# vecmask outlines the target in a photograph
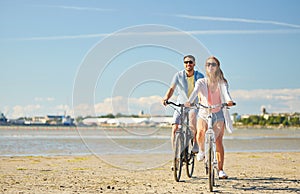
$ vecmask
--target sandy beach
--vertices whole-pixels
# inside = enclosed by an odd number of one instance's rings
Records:
[[[150,169],[130,170],[118,165],[113,166],[106,162],[108,158],[111,160],[117,160],[122,164],[126,166],[143,166],[142,161],[147,157],[150,161],[160,157],[167,157],[159,154],[147,156],[139,155],[133,156],[129,155],[109,156],[101,157],[93,155],[87,156],[61,156],[43,157],[39,156],[9,157],[0,157],[0,177],[1,193],[208,193],[207,181],[207,177],[205,176],[203,163],[197,162],[195,167],[195,171],[192,178],[188,178],[183,170],[182,182],[174,182],[172,171],[170,170],[171,160],[166,163]],[[227,153],[225,156],[225,171],[229,175],[229,179],[225,180],[217,180],[214,190],[217,193],[300,193],[300,152],[285,152],[283,153]]]

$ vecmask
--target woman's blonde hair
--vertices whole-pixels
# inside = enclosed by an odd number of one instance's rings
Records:
[[[226,80],[222,71],[220,67],[220,62],[215,56],[211,56],[207,58],[205,66],[207,65],[207,61],[210,59],[212,59],[216,61],[217,65],[217,69],[215,73],[215,75],[211,75],[207,70],[206,68],[206,74],[209,79],[210,80],[214,80],[218,82],[219,84],[219,82],[223,82],[227,83],[227,80]]]

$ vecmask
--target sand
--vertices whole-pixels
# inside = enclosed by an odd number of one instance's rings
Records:
[[[163,155],[137,156],[106,156],[106,158],[92,155],[88,156],[64,156],[42,157],[38,156],[32,157],[27,156],[21,157],[0,157],[0,193],[208,193],[208,184],[207,177],[204,172],[204,164],[197,161],[193,178],[187,178],[185,171],[183,173],[181,182],[175,182],[170,168],[171,164],[171,160],[154,168],[135,170],[131,166],[143,166],[138,157],[149,158],[150,161],[160,157],[167,157]],[[300,193],[300,153],[287,152],[283,153],[226,153],[224,169],[229,176],[228,180],[217,180],[214,190],[217,193]],[[113,166],[105,161],[111,157],[123,164],[127,163],[129,165],[117,165]]]

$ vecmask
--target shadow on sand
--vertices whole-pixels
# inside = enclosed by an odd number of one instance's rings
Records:
[[[271,192],[281,192],[279,191],[286,192],[300,192],[300,190],[299,186],[300,180],[284,178],[270,177],[265,177],[245,178],[241,178],[233,177],[227,180],[232,181],[232,187],[237,190],[250,191]],[[290,186],[285,186],[288,184]]]
[[[236,190],[237,193],[250,191],[248,192],[263,193],[278,193],[276,192],[285,193],[299,193],[300,189],[299,184],[300,184],[300,180],[284,178],[272,177],[262,177],[246,178],[230,177],[230,178],[222,180],[217,179],[215,183],[214,189],[214,193],[220,193],[227,192],[228,187],[230,187],[230,190]],[[206,185],[202,187],[207,189],[208,179],[205,177],[192,176],[194,177],[191,179],[182,180],[181,182],[184,182],[193,184]]]

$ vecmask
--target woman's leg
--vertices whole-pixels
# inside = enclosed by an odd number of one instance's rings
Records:
[[[216,151],[218,163],[218,168],[219,170],[223,170],[224,158],[224,149],[223,145],[224,127],[224,121],[219,121],[215,123],[214,128],[215,135],[216,141]]]
[[[201,118],[199,118],[197,124],[197,142],[201,151],[204,152],[204,145],[205,133],[207,129],[207,122]]]

